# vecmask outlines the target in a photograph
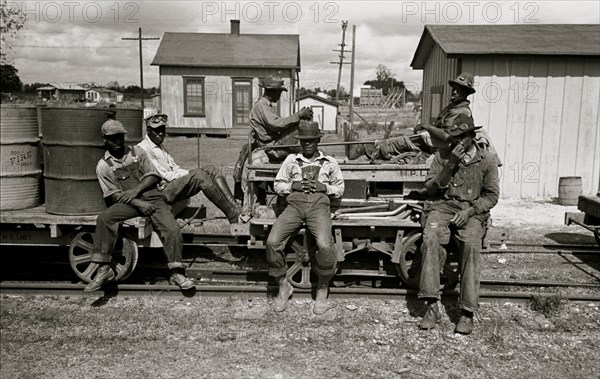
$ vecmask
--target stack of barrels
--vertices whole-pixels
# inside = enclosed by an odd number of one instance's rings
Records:
[[[45,208],[47,213],[63,215],[78,215],[97,214],[106,208],[95,170],[98,161],[104,157],[105,150],[101,132],[101,125],[110,118],[114,118],[123,123],[127,131],[126,143],[133,146],[143,138],[142,110],[131,109],[83,108],[61,108],[41,107],[39,111],[35,107],[23,108],[11,108],[3,106],[1,127],[2,155],[2,167],[1,210],[9,210],[31,208],[39,205],[41,200],[41,188],[44,188]],[[43,185],[41,184],[42,162],[39,152],[40,148],[43,152]]]

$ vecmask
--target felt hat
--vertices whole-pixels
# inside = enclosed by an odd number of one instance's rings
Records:
[[[464,114],[459,114],[454,121],[451,127],[445,130],[449,135],[453,137],[457,137],[462,135],[482,128],[482,126],[475,126],[472,118]]]
[[[303,140],[312,140],[321,138],[324,134],[320,131],[318,122],[301,120],[299,124],[298,130],[298,134],[294,136],[296,139]]]
[[[259,86],[264,88],[267,89],[279,90],[287,92],[287,90],[284,86],[284,80],[279,77],[278,77],[270,75],[260,81]]]
[[[461,86],[465,88],[469,94],[472,94],[476,92],[474,88],[474,79],[473,75],[467,72],[463,72],[455,79],[448,82],[451,85],[457,85]]]

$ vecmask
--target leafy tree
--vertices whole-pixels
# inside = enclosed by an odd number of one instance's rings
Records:
[[[8,63],[8,53],[12,48],[8,41],[17,37],[17,32],[22,29],[26,21],[26,17],[19,7],[15,7],[16,3],[13,3],[9,6],[6,0],[1,0],[0,5],[0,64],[4,64]]]
[[[376,68],[376,81],[383,82],[388,81],[393,78],[396,74],[393,74],[389,68],[382,64],[378,64]]]
[[[6,65],[2,64],[4,65],[0,65],[0,87],[3,92],[20,92],[22,88],[22,83],[18,75],[18,70],[14,66],[10,65]]]
[[[118,91],[120,90],[120,86],[118,82],[119,81],[110,81],[106,83],[105,87],[111,89]]]

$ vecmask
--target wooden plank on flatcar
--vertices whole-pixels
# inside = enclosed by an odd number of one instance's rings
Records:
[[[13,211],[4,211],[0,212],[0,223],[5,224],[37,224],[60,225],[95,225],[96,221],[97,215],[55,215],[47,213],[44,206],[40,206],[35,208]]]
[[[396,220],[392,218],[368,218],[370,219],[338,220],[336,219],[332,220],[332,227],[342,226],[350,227],[359,226],[379,227],[410,228],[418,228],[422,226],[418,223],[404,219]],[[269,226],[274,225],[275,219],[264,219],[254,218],[250,220],[250,225]]]

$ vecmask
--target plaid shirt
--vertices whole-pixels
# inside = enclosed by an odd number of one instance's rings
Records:
[[[320,167],[315,172],[315,176],[317,180],[325,185],[327,189],[326,194],[335,198],[342,197],[344,190],[344,181],[342,173],[336,160],[330,156],[325,156],[320,150],[318,157],[312,161],[304,157],[302,153],[296,154],[291,154],[286,158],[277,174],[274,184],[274,189],[277,194],[282,195],[289,195],[292,191],[292,183],[296,181],[303,181],[303,171],[311,171],[305,169],[316,166]]]

